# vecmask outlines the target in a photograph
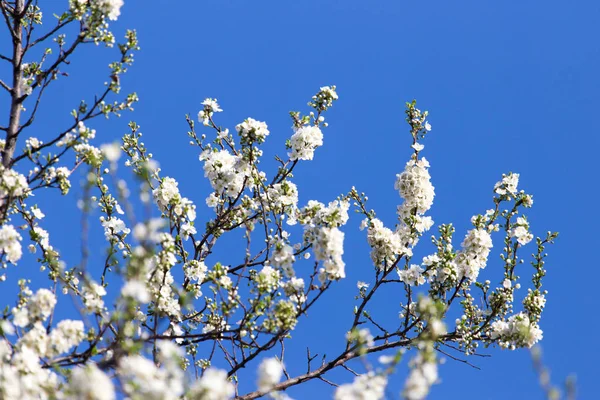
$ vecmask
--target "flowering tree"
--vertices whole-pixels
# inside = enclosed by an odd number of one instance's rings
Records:
[[[449,348],[467,355],[476,353],[479,347],[497,346],[507,349],[530,347],[542,338],[539,321],[546,301],[543,289],[545,246],[556,238],[556,232],[536,239],[532,267],[521,266],[521,248],[535,239],[523,211],[533,205],[532,196],[518,189],[519,174],[507,173],[494,185],[491,206],[471,219],[472,226],[458,247],[453,246],[454,229],[451,224],[440,225],[432,239],[437,251],[417,262],[412,250],[435,222],[427,215],[435,196],[422,141],[431,131],[427,112],[419,110],[415,101],[405,104],[412,155],[395,181],[400,203],[394,228],[387,227],[367,205],[367,196],[354,189],[325,204],[315,200],[300,205],[292,173],[314,158],[324,142],[325,114],[338,98],[335,85],[323,87],[310,99],[307,112],[291,111],[292,133],[275,171],[262,171],[260,161],[270,132],[266,123],[248,117],[231,131],[219,125],[218,114],[223,111],[215,99],[205,99],[196,119],[188,116],[190,145],[196,146],[205,175],[213,189],[200,207],[180,193],[176,178],[164,176],[143,142],[139,126],[132,121],[120,144],[97,145],[94,118],[116,116],[133,108],[137,95],[120,95],[120,77],[132,63],[139,44],[133,30],[118,44],[108,25],[119,16],[123,0],[70,0],[68,10],[42,25],[42,12],[36,0],[0,1],[13,53],[0,55],[11,67],[11,78],[0,82],[10,99],[8,124],[0,128],[5,132],[0,173],[0,255],[5,274],[21,276],[18,298],[6,305],[0,323],[0,397],[8,399],[223,399],[288,398],[285,390],[314,379],[335,385],[334,399],[380,399],[385,396],[387,377],[400,366],[406,349],[412,349],[402,397],[422,400],[438,379],[436,354]],[[326,292],[345,276],[344,230],[351,208],[360,216],[374,266],[357,285],[353,316],[348,322],[345,348],[338,354],[317,361],[308,348],[306,365],[286,363],[284,348],[293,331]],[[72,122],[43,141],[29,135],[45,91],[51,85],[60,85],[73,53],[90,43],[116,49],[117,59],[110,64],[107,86],[90,101],[82,101],[72,113]],[[82,258],[76,266],[67,266],[43,226],[44,211],[34,202],[50,190],[71,191],[70,177],[77,168],[85,173],[80,204],[83,213]],[[401,308],[388,310],[401,318],[391,327],[371,316],[370,304],[385,285],[405,294]],[[90,214],[99,213],[107,244],[107,256],[93,260],[86,242]],[[496,269],[494,281],[478,279],[487,262],[494,236],[503,236],[502,267]],[[238,259],[218,251],[216,246],[234,231],[243,233],[244,256]],[[134,196],[116,173],[120,157],[140,186]],[[23,245],[38,258],[41,274],[16,266],[23,257]],[[331,382],[326,373],[343,367],[355,376],[347,382]],[[74,319],[57,320],[55,310],[74,303],[79,315]],[[243,384],[243,369],[257,370],[257,385]],[[364,370],[357,373],[346,364],[353,359],[365,359]],[[44,287],[34,291],[29,288],[32,279],[46,279]],[[517,292],[526,290],[522,302],[514,301]]]

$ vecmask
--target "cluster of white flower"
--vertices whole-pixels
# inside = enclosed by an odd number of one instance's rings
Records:
[[[121,236],[120,233],[124,237],[130,233],[130,229],[126,227],[125,222],[119,218],[113,216],[107,219],[103,215],[100,219],[105,232],[105,236],[108,241],[114,240],[118,241]],[[123,244],[119,242],[120,248],[124,248]]]
[[[265,193],[261,193],[266,211],[271,210],[275,212],[286,212],[289,216],[297,208],[298,198],[298,192],[297,187],[292,181],[284,180],[283,182],[275,184],[269,187]]]
[[[161,229],[165,226],[166,220],[159,218],[153,218],[143,223],[139,223],[135,225],[133,231],[133,235],[136,240],[140,242],[147,241],[153,243],[159,243],[161,239],[162,235]]]
[[[517,193],[517,188],[519,181],[519,174],[515,173],[511,173],[507,174],[503,174],[502,180],[496,183],[494,187],[494,191],[498,194],[503,196],[506,195],[510,195],[515,196]]]
[[[249,174],[248,166],[240,156],[233,155],[226,150],[210,151],[202,153],[200,159],[205,161],[204,168],[205,177],[208,178],[217,195],[221,195],[223,193],[227,196],[235,198],[239,195],[244,185],[245,179]]]
[[[11,263],[15,263],[21,259],[22,255],[22,247],[21,243],[22,237],[15,229],[12,225],[3,225],[0,229],[0,251],[6,255],[6,260]]]
[[[235,387],[227,378],[227,374],[225,371],[214,368],[208,368],[204,373],[200,379],[193,384],[188,394],[190,399],[201,400],[229,400],[235,393]]]
[[[273,249],[269,260],[269,263],[274,266],[282,269],[286,276],[291,277],[295,275],[293,267],[295,260],[294,251],[293,247],[281,239],[279,239],[274,241],[272,249]]]
[[[425,274],[430,281],[442,284],[448,280],[451,282],[455,282],[458,275],[458,270],[456,262],[453,260],[443,260],[436,254],[423,257],[422,264],[423,269],[426,270]],[[450,248],[453,245],[449,244]]]
[[[170,177],[165,177],[157,188],[153,190],[153,196],[161,211],[167,211],[169,205],[173,207],[174,214],[180,217],[186,216],[189,221],[194,221],[196,217],[196,208],[192,201],[187,198],[181,196],[178,187],[178,182],[174,179]]]
[[[52,247],[49,242],[49,233],[45,230],[39,226],[35,226],[30,232],[31,239],[40,244],[45,251],[50,250],[52,250]]]
[[[294,225],[299,221],[304,227],[304,243],[311,244],[317,261],[323,261],[323,267],[320,271],[319,279],[323,282],[327,279],[339,279],[345,277],[345,265],[342,260],[344,233],[337,228],[343,225],[348,221],[349,202],[346,200],[336,200],[331,202],[326,206],[318,201],[310,200],[307,205],[287,220],[289,225]]]
[[[540,292],[540,289],[533,290],[529,288],[526,296],[523,301],[524,308],[527,310],[532,319],[539,319],[540,316],[546,304],[546,297],[547,291]]]
[[[415,107],[417,102],[413,101],[412,103],[407,103],[407,108],[406,112],[407,116],[407,120],[411,127],[411,133],[413,136],[413,138],[423,137],[427,132],[431,131],[431,124],[427,120],[429,113],[428,111],[422,111]],[[421,150],[416,145],[420,145],[422,150],[422,146],[418,143],[414,143],[412,147],[416,147],[415,149],[417,152]]]
[[[257,284],[257,289],[261,292],[271,292],[275,290],[279,287],[279,283],[281,278],[280,272],[270,266],[267,265],[262,268],[260,272],[256,275],[255,280]]]
[[[38,206],[33,206],[30,210],[31,215],[35,218],[39,220],[39,219],[43,219],[45,216],[45,215]]]
[[[263,143],[269,134],[267,123],[255,120],[252,118],[248,118],[243,122],[235,126],[235,128],[239,135],[241,139],[241,144],[245,145],[255,143]]]
[[[283,364],[276,358],[265,358],[261,363],[258,368],[258,378],[257,385],[259,390],[264,391],[271,390],[280,380],[283,374]]]
[[[171,208],[175,216],[180,217],[181,227],[181,233],[184,240],[197,233],[193,223],[196,218],[196,208],[192,201],[187,198],[181,196],[178,187],[178,182],[174,179],[166,176],[161,182],[159,186],[153,190],[153,196],[161,211],[166,212]]]
[[[400,233],[392,231],[384,226],[382,221],[374,217],[371,221],[365,219],[361,225],[362,230],[368,225],[367,236],[368,243],[371,248],[371,258],[374,264],[379,268],[383,268],[383,263],[392,263],[398,255],[405,254],[411,255],[412,251],[405,246],[404,238]]]
[[[9,196],[14,197],[20,197],[28,195],[29,191],[29,187],[27,182],[27,178],[23,175],[11,169],[7,169],[3,167],[0,167],[0,198],[5,198]]]
[[[182,237],[185,241],[189,239],[191,235],[193,235],[197,233],[195,226],[188,222],[185,222],[181,227],[181,233]]]
[[[29,74],[27,70],[30,64],[24,62],[22,65],[22,78],[20,79],[18,88],[21,95],[26,95],[28,96],[32,94],[33,90],[32,84],[34,83],[34,77],[30,72]]]
[[[90,282],[85,285],[82,291],[82,296],[83,302],[87,310],[90,312],[96,313],[104,311],[104,302],[102,297],[107,294],[106,290],[103,286],[98,284],[95,282]]]
[[[122,153],[121,148],[121,146],[117,143],[107,143],[109,144],[105,144],[101,145],[100,150],[101,148],[102,153],[107,160],[112,163],[116,163],[120,158]]]
[[[312,101],[307,104],[313,107],[320,112],[326,110],[333,105],[333,101],[338,100],[338,95],[336,91],[336,86],[325,86],[320,88],[319,92],[316,95],[312,96]]]
[[[51,358],[66,353],[81,343],[84,338],[84,326],[82,321],[62,320],[48,334],[43,322],[51,316],[56,304],[56,297],[49,289],[40,289],[33,295],[25,285],[22,289],[22,298],[18,307],[12,310],[14,325],[22,329],[20,337],[12,347],[5,339],[0,339],[0,398],[46,399],[51,398],[54,390],[60,385],[57,375],[42,366],[41,357]],[[2,325],[3,334],[14,334],[15,330],[10,322],[5,321]]]
[[[48,338],[46,330],[42,322],[37,320],[31,327],[18,341],[16,345],[17,348],[22,348],[26,347],[34,351],[36,355],[42,357],[47,355],[48,349]]]
[[[323,268],[320,269],[319,279],[322,283],[327,279],[335,280],[345,278],[345,264],[342,259],[344,251],[343,247],[344,237],[344,233],[336,227],[332,228],[322,227],[315,230],[311,244],[317,261],[323,261]]]
[[[155,273],[151,275],[149,284],[152,297],[157,309],[158,310],[168,315],[176,317],[180,316],[180,305],[177,298],[174,296],[174,292],[172,288],[174,281],[174,279],[170,271],[162,268],[157,268]]]
[[[422,272],[426,271],[418,265],[412,264],[408,269],[402,270],[398,269],[399,280],[409,285],[423,285],[426,281],[426,279]]]
[[[312,227],[323,225],[331,227],[337,227],[345,225],[349,218],[348,211],[351,204],[346,200],[335,200],[331,202],[326,207],[323,203],[313,200],[309,200],[306,206],[299,210],[296,216],[291,217],[288,221],[288,225],[293,225],[298,221],[307,227],[307,234],[309,234]]]
[[[303,304],[306,300],[306,296],[304,293],[305,283],[303,279],[294,277],[287,282],[282,285],[284,290],[285,295],[293,302],[297,304]]]
[[[404,200],[403,204],[398,208],[398,213],[401,219],[403,219],[415,213],[418,215],[423,214],[431,208],[435,194],[434,188],[431,182],[431,177],[428,170],[429,166],[429,162],[423,157],[417,161],[413,159],[409,160],[403,172],[397,175],[397,179],[395,183],[395,189],[398,190],[400,195]]]
[[[508,318],[508,320],[499,320],[492,323],[488,332],[489,337],[493,340],[498,340],[499,345],[503,348],[511,349],[513,350],[517,348],[526,347],[530,348],[536,343],[543,338],[543,332],[535,322],[531,321],[527,314],[522,312]]]
[[[159,243],[162,248],[156,255],[152,257],[151,262],[146,272],[148,287],[152,300],[155,305],[157,310],[172,317],[179,318],[180,314],[180,307],[179,300],[175,297],[176,291],[172,288],[175,281],[170,269],[176,264],[177,260],[175,253],[175,242],[173,238],[170,234],[164,232],[159,234]]]
[[[213,116],[214,112],[221,112],[223,111],[218,104],[216,99],[207,98],[202,102],[203,108],[198,114],[198,118],[205,126],[209,125],[210,118]]]
[[[56,182],[60,188],[63,195],[68,193],[71,186],[69,179],[71,172],[68,168],[64,167],[60,167],[56,168],[52,166],[45,169],[43,177],[44,181],[49,184]]]
[[[135,399],[162,400],[175,400],[180,398],[184,394],[183,374],[180,368],[173,366],[171,362],[164,363],[164,368],[158,368],[151,360],[147,359],[140,355],[126,356],[119,360],[117,371],[124,391],[130,398]]]
[[[317,126],[309,125],[311,126],[302,126],[296,129],[290,140],[291,152],[287,153],[291,160],[312,160],[314,157],[314,151],[319,147],[323,145],[323,134],[320,128]]]
[[[100,166],[104,158],[101,150],[98,148],[87,143],[80,143],[73,146],[73,148],[77,154],[79,160],[85,160],[89,164],[95,166]]]
[[[336,390],[334,396],[334,400],[379,400],[385,398],[385,389],[387,384],[387,380],[386,376],[371,372],[369,373],[360,375],[356,377],[352,383],[340,385]]]
[[[143,304],[147,304],[150,300],[150,295],[148,291],[147,287],[145,283],[137,280],[130,280],[125,283],[121,290],[121,295],[122,297],[131,299],[138,303]]]
[[[41,355],[33,348],[21,344],[12,349],[10,344],[4,339],[0,339],[0,398],[7,399],[47,399],[54,398],[56,394],[56,389],[60,384],[58,376],[48,369],[42,367],[40,360]],[[42,331],[45,336],[45,331],[42,326]]]
[[[67,396],[65,400],[78,400],[82,399],[93,400],[112,400],[116,399],[114,386],[110,378],[93,363],[89,363],[84,366],[74,367],[71,373],[66,391]]]
[[[54,293],[47,289],[42,288],[37,291],[35,295],[31,297],[27,305],[28,310],[30,319],[35,320],[39,319],[44,320],[50,316],[57,302],[56,295],[55,297]]]
[[[423,214],[431,208],[435,194],[428,169],[430,165],[425,158],[419,159],[415,157],[408,161],[403,172],[397,175],[395,188],[403,199],[403,203],[396,209],[400,221],[395,231],[385,227],[382,221],[376,218],[365,219],[361,224],[361,230],[367,227],[367,239],[371,249],[371,259],[378,269],[385,268],[399,256],[403,255],[412,256],[412,249],[417,243],[421,234],[433,227],[433,219]],[[422,281],[424,284],[424,278],[418,270],[414,268],[407,272],[402,272],[402,277],[412,284]],[[422,145],[415,148],[415,150],[422,150]]]
[[[485,268],[490,250],[493,246],[491,235],[485,229],[477,228],[469,231],[461,245],[462,249],[457,252],[456,261],[459,278],[465,277],[473,282],[477,279],[480,269]]]
[[[434,362],[424,360],[420,353],[414,358],[416,359],[411,360],[412,368],[410,373],[405,383],[405,385],[402,395],[408,400],[420,400],[425,399],[431,387],[438,379],[438,371],[437,364]]]
[[[360,347],[368,348],[374,346],[375,342],[373,336],[368,328],[364,328],[360,329],[354,329],[346,334],[346,338],[349,343],[353,343]]]
[[[523,204],[526,208],[531,208],[533,205],[533,196],[528,194],[523,194],[522,198]]]
[[[207,267],[203,261],[189,260],[184,266],[184,271],[185,275],[189,280],[197,282],[201,284],[206,276],[207,271]]]
[[[38,139],[34,137],[31,137],[25,140],[25,146],[28,151],[30,151],[39,147],[44,143]]]
[[[79,345],[84,338],[84,325],[82,321],[76,320],[62,320],[57,325],[50,333],[47,354],[49,356],[54,356],[65,353],[75,346]]]
[[[204,322],[204,326],[202,332],[204,334],[212,332],[218,332],[230,329],[230,327],[222,316],[218,314],[211,314],[207,316],[207,320]]]
[[[526,218],[522,217],[518,217],[516,223],[511,231],[512,237],[517,239],[518,243],[523,246],[529,243],[533,239],[533,235],[529,231],[529,223]]]
[[[96,130],[86,127],[83,121],[79,121],[77,125],[74,129],[67,133],[56,143],[57,147],[68,146],[72,144],[76,141],[79,136],[85,139],[91,139],[95,138]]]
[[[71,10],[75,6],[85,6],[89,4],[91,7],[99,12],[103,15],[107,16],[111,20],[117,20],[120,15],[120,8],[123,6],[124,2],[123,0],[71,0]]]
[[[161,182],[159,186],[153,190],[152,194],[157,204],[162,211],[166,211],[168,206],[170,205],[172,201],[175,203],[179,201],[180,195],[178,187],[178,182],[174,179],[170,177],[164,177]]]
[[[41,288],[33,296],[29,297],[27,302],[16,307],[12,311],[14,318],[14,324],[19,327],[25,327],[33,322],[46,320],[51,314],[57,302],[56,296],[49,289]]]

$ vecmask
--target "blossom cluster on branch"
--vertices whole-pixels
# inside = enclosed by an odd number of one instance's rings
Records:
[[[139,49],[135,31],[128,30],[107,73],[109,80],[92,102],[81,101],[72,112],[72,123],[48,138],[25,137],[33,122],[46,87],[66,77],[71,55],[82,46],[93,44],[113,48],[117,41],[109,25],[120,16],[123,0],[70,0],[68,10],[56,17],[51,29],[40,33],[43,15],[35,0],[0,1],[15,55],[1,57],[15,67],[12,85],[0,81],[11,100],[8,126],[0,127],[7,135],[0,143],[0,260],[3,280],[18,282],[19,293],[0,316],[0,397],[10,399],[185,399],[212,400],[269,398],[288,399],[287,389],[314,379],[336,385],[334,399],[384,399],[389,378],[411,353],[404,389],[398,394],[409,400],[424,399],[438,379],[438,353],[447,348],[463,356],[477,353],[479,347],[498,346],[505,349],[530,347],[542,338],[540,320],[547,294],[543,287],[545,247],[557,237],[556,232],[537,239],[531,269],[522,265],[521,248],[534,240],[524,210],[533,206],[533,197],[519,188],[519,174],[505,174],[493,188],[492,207],[474,216],[460,246],[454,246],[454,225],[442,223],[431,240],[436,250],[419,261],[413,255],[414,249],[435,223],[428,214],[436,197],[428,160],[422,156],[424,138],[433,130],[426,111],[419,110],[415,101],[406,104],[405,112],[411,138],[409,159],[396,176],[394,187],[399,193],[396,222],[387,226],[367,205],[368,197],[354,188],[330,201],[311,200],[301,205],[293,171],[316,157],[327,141],[325,115],[339,97],[335,86],[324,86],[308,101],[308,112],[290,111],[292,129],[275,171],[262,169],[263,145],[271,137],[268,123],[248,117],[230,130],[218,122],[223,110],[215,98],[203,100],[196,118],[187,116],[189,144],[197,149],[198,167],[212,188],[205,198],[189,199],[175,177],[165,176],[144,142],[140,126],[133,121],[119,144],[90,127],[97,116],[112,117],[133,109],[137,96],[133,93],[120,98],[120,77],[134,61],[133,52]],[[373,266],[362,270],[353,311],[349,309],[347,337],[341,352],[316,364],[308,348],[306,366],[285,358],[285,346],[298,324],[307,322],[307,312],[356,266],[344,257],[347,224],[351,210],[360,215]],[[45,212],[35,201],[51,189],[73,197],[71,180],[77,169],[84,176],[78,203],[82,216],[81,261],[69,266],[52,242],[53,233],[44,228]],[[372,301],[386,285],[405,295],[399,306],[389,304],[390,318],[381,321],[371,314]],[[96,255],[87,240],[91,229],[102,230],[107,252]],[[255,388],[245,393],[239,384],[247,367],[257,372]],[[356,376],[335,384],[324,377],[330,370],[344,368]],[[241,257],[219,245],[242,231]],[[489,265],[497,234],[503,237],[499,264]],[[58,319],[56,309],[75,306],[74,319]],[[370,360],[359,374],[348,365],[354,359]],[[40,278],[32,279],[34,269],[46,277],[45,284],[33,291]],[[44,46],[49,38],[54,40],[37,59],[32,49]],[[77,32],[70,43],[62,32],[69,28]],[[491,279],[482,281],[480,276],[487,267]],[[119,165],[127,167],[127,174],[119,174]],[[520,278],[531,274],[531,284]],[[134,179],[138,189],[128,189]],[[522,301],[515,299],[526,288]]]

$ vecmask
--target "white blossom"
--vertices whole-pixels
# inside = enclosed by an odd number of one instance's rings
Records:
[[[387,378],[383,375],[376,374],[372,372],[366,374],[358,375],[351,384],[344,384],[339,386],[336,390],[334,396],[334,400],[380,400],[385,398],[385,390],[387,383]]]
[[[245,177],[249,174],[248,168],[240,157],[232,154],[225,150],[221,150],[214,152],[210,152],[201,156],[205,163],[204,168],[205,177],[207,177],[216,193],[219,194],[223,193],[230,197],[237,197],[243,188]]]
[[[184,271],[187,278],[198,283],[202,283],[206,275],[207,271],[207,267],[203,261],[189,260],[184,266]]]
[[[49,353],[53,355],[59,355],[65,353],[74,347],[79,345],[84,338],[84,325],[82,321],[76,320],[61,320],[51,332],[49,336]]]
[[[436,363],[424,361],[420,353],[418,354],[414,360],[412,360],[413,367],[405,383],[404,389],[402,393],[403,397],[408,400],[420,400],[425,399],[429,392],[430,388],[438,379],[438,369]]]
[[[153,190],[153,195],[155,200],[161,209],[161,210],[165,211],[169,205],[173,202],[177,202],[180,197],[177,181],[170,177],[164,177],[157,188]]]
[[[518,243],[523,246],[529,243],[533,239],[533,235],[529,231],[529,224],[526,218],[522,217],[518,217],[516,223],[511,231],[511,236],[517,239]]]
[[[103,144],[100,148],[103,154],[108,161],[112,163],[116,163],[119,159],[121,156],[121,149],[119,144],[117,143],[112,143],[108,144]]]
[[[74,2],[80,5],[84,5],[89,4],[94,8],[107,17],[111,20],[117,20],[120,15],[120,8],[123,6],[124,2],[123,0],[74,0]]]
[[[424,269],[418,265],[412,264],[408,269],[404,270],[398,270],[399,279],[403,282],[409,285],[423,285],[426,281],[424,274],[423,276]]]
[[[374,218],[368,223],[367,240],[371,249],[371,259],[376,266],[381,267],[382,262],[387,261],[389,265],[394,262],[396,257],[400,255],[405,254],[409,251],[405,245],[402,235],[387,228],[383,224],[381,220]]]
[[[173,374],[167,368],[157,368],[153,362],[139,355],[133,355],[124,357],[120,359],[117,370],[125,392],[132,400],[177,400],[183,394],[184,388],[182,380],[183,374],[179,375]]]
[[[273,386],[277,384],[280,380],[283,374],[283,364],[276,358],[265,358],[261,363],[258,368],[258,380],[257,385],[259,390],[271,390]]]
[[[266,193],[262,194],[264,200],[269,209],[273,209],[275,211],[284,211],[288,213],[297,208],[298,198],[298,193],[297,186],[291,181],[286,180],[284,181],[273,185],[268,188]]]
[[[269,131],[265,122],[258,121],[248,117],[245,121],[235,126],[235,128],[239,135],[240,135],[242,144],[247,144],[256,142],[260,143],[264,142],[266,138],[269,134]]]
[[[301,278],[292,277],[289,281],[284,284],[283,285],[284,292],[286,296],[288,296],[291,301],[298,304],[302,304],[306,301],[306,297],[304,293],[305,283],[303,279]]]
[[[130,230],[122,219],[113,216],[108,219],[101,217],[101,223],[104,228],[105,232],[105,236],[107,240],[114,240],[112,239],[118,240],[118,235],[122,233],[122,234],[127,235],[130,233]]]
[[[345,264],[342,259],[343,249],[344,233],[337,228],[322,227],[317,229],[312,240],[313,250],[317,261],[323,261],[323,268],[320,275],[320,280],[328,279],[337,280],[345,277]]]
[[[198,114],[198,118],[200,122],[207,126],[211,117],[213,116],[214,112],[222,112],[222,110],[217,102],[217,99],[206,98],[202,103],[203,108]]]
[[[395,189],[399,191],[400,196],[404,199],[404,203],[399,208],[398,212],[401,218],[405,218],[411,214],[414,209],[417,214],[423,214],[431,208],[435,194],[434,188],[431,182],[431,177],[428,170],[429,164],[425,157],[417,161],[411,159],[406,165],[404,172],[397,175],[397,179],[395,185]]]
[[[150,296],[146,284],[142,282],[135,280],[131,280],[126,282],[121,291],[121,294],[123,297],[130,298],[139,303],[144,304],[148,303],[150,300]]]
[[[27,182],[27,178],[23,175],[14,170],[5,168],[0,166],[0,198],[4,198],[8,196],[17,197],[21,197],[27,195],[29,192],[29,187]]]
[[[203,372],[203,376],[193,384],[190,390],[189,395],[190,400],[227,400],[235,395],[235,387],[228,379],[225,371],[214,368],[209,368]]]
[[[46,216],[45,215],[38,207],[33,207],[31,210],[31,214],[37,219],[42,219]]]
[[[34,237],[36,241],[40,244],[45,251],[53,249],[50,245],[49,240],[49,233],[45,230],[39,226],[35,226],[32,230],[33,232],[32,236]]]
[[[82,296],[84,304],[87,310],[91,312],[100,312],[104,310],[104,302],[102,297],[106,295],[107,293],[104,287],[94,282],[90,282],[86,285],[85,285],[82,291]]]
[[[303,126],[297,129],[290,139],[291,152],[287,153],[291,160],[313,160],[315,149],[323,145],[323,135],[319,127],[310,125],[312,126]]]
[[[12,225],[3,225],[0,229],[0,249],[6,256],[7,261],[13,263],[13,264],[20,260],[22,256],[22,246],[20,242],[22,239],[21,235],[18,233]]]
[[[257,287],[260,291],[267,292],[271,292],[278,288],[281,275],[280,272],[268,265],[263,267],[257,275],[255,279],[257,283]]]
[[[494,189],[497,194],[504,195],[510,194],[511,195],[515,195],[517,192],[517,188],[519,181],[519,174],[514,173],[510,173],[503,176],[502,180],[496,183]]]
[[[93,363],[89,363],[84,366],[78,366],[73,369],[70,376],[67,389],[67,395],[66,400],[78,400],[82,399],[91,400],[114,400],[116,397],[113,383],[109,377]]]
[[[469,231],[461,245],[462,249],[457,253],[456,262],[459,274],[459,277],[465,277],[473,281],[477,279],[480,269],[485,268],[490,250],[493,246],[490,234],[485,229],[477,228]]]
[[[543,338],[543,332],[535,322],[530,320],[529,316],[522,312],[508,318],[508,320],[498,320],[492,323],[489,330],[489,335],[492,340],[498,340],[501,347],[506,348],[513,349],[521,347],[531,347]]]
[[[270,264],[276,267],[281,268],[288,277],[294,276],[294,271],[293,266],[295,259],[293,248],[282,240],[276,240],[274,244],[270,259]]]
[[[56,296],[49,289],[42,288],[37,291],[35,295],[31,297],[27,305],[27,308],[29,312],[29,318],[33,320],[37,319],[44,320],[48,318],[51,314],[57,302]]]

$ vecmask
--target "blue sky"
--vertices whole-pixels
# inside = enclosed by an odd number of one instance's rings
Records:
[[[246,117],[267,121],[271,132],[264,153],[284,155],[283,143],[291,134],[288,110],[306,110],[305,104],[320,86],[337,84],[340,99],[329,112],[324,146],[316,151],[315,161],[302,163],[295,176],[302,204],[310,199],[326,202],[354,186],[370,195],[370,205],[389,226],[394,225],[398,195],[392,184],[410,155],[410,138],[403,114],[404,102],[416,98],[420,108],[429,110],[433,131],[423,142],[437,196],[431,214],[437,223],[454,222],[458,244],[465,234],[471,215],[490,209],[493,185],[505,171],[521,173],[521,188],[534,195],[535,205],[528,214],[534,233],[560,231],[560,239],[549,250],[545,288],[550,292],[542,321],[544,357],[557,384],[570,373],[576,373],[580,398],[592,398],[600,389],[596,376],[598,351],[591,341],[600,324],[593,313],[600,273],[592,256],[597,246],[597,189],[599,122],[594,116],[600,106],[600,56],[599,33],[600,3],[592,1],[562,2],[504,1],[418,2],[390,1],[186,1],[180,2],[127,0],[114,31],[137,28],[142,49],[129,73],[123,79],[124,91],[137,91],[141,100],[134,113],[117,120],[89,124],[99,130],[99,142],[115,141],[127,130],[126,123],[132,118],[142,126],[146,143],[160,163],[164,174],[178,178],[183,193],[197,203],[201,220],[208,188],[195,150],[188,145],[184,113],[196,114],[204,97],[217,97],[224,111],[218,119],[231,129]],[[311,315],[299,325],[289,346],[288,367],[300,374],[304,369],[305,343],[316,342],[315,351],[335,354],[351,321],[356,280],[371,280],[372,274],[364,232],[357,231],[360,219],[355,217],[346,228],[347,279],[338,283]],[[441,368],[442,384],[433,388],[430,398],[502,399],[507,398],[542,398],[527,350],[512,352],[489,349],[490,359],[470,358],[480,371],[449,359]],[[74,56],[69,78],[53,88],[53,101],[45,104],[35,136],[42,137],[69,120],[68,114],[82,96],[96,92],[105,80],[109,51],[89,48]],[[78,250],[70,245],[79,222],[77,216],[62,217],[77,201],[74,194],[61,202],[51,201],[58,217],[49,217],[46,226],[67,259],[77,260]],[[294,398],[327,398],[330,388],[321,382],[290,391]],[[388,292],[376,303],[393,320],[397,314],[399,298]],[[502,276],[498,253],[502,238],[498,238],[487,272]],[[396,395],[404,380],[406,369],[402,367],[390,384]],[[1,294],[2,305],[11,299]]]

